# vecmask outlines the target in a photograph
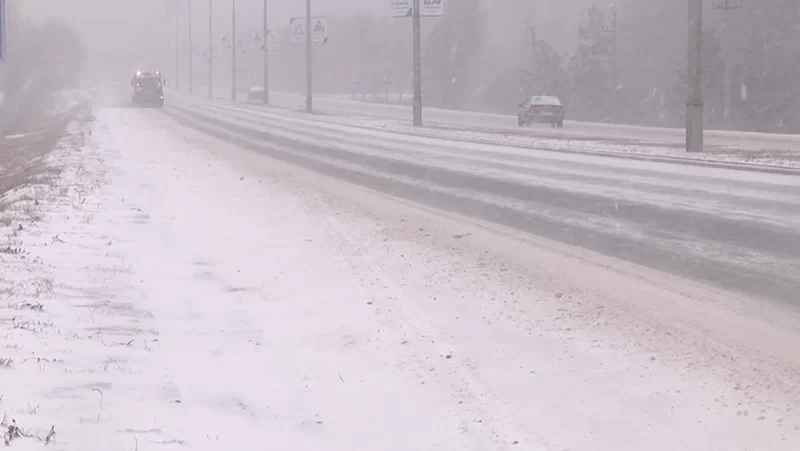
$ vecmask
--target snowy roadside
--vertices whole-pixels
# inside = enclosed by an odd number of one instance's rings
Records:
[[[407,133],[433,137],[446,137],[450,139],[459,139],[470,142],[479,142],[489,144],[502,144],[528,148],[596,154],[613,154],[637,156],[664,157],[673,159],[706,162],[741,163],[765,167],[777,167],[800,168],[800,150],[781,150],[768,148],[757,150],[733,147],[707,146],[705,152],[698,154],[687,153],[682,146],[667,145],[645,140],[617,140],[607,139],[603,140],[582,138],[542,138],[523,133],[486,133],[432,128],[426,131],[416,131],[409,127],[403,127]]]
[[[67,330],[61,330],[62,318],[68,318],[69,307],[58,301],[66,292],[55,286],[54,261],[49,258],[48,248],[64,242],[56,231],[69,224],[70,215],[80,212],[91,184],[85,179],[86,165],[93,163],[82,154],[82,147],[93,126],[93,118],[84,110],[63,132],[48,128],[46,135],[58,134],[64,136],[55,142],[50,138],[23,136],[14,139],[28,138],[10,153],[28,153],[3,169],[2,178],[7,185],[0,198],[0,261],[4,269],[0,275],[0,359],[0,374],[3,382],[0,397],[1,421],[5,445],[19,446],[21,441],[52,443],[56,435],[55,424],[45,425],[48,420],[39,416],[40,403],[29,391],[30,387],[52,384],[47,374],[71,372],[64,364],[70,349],[60,342],[79,338]],[[42,146],[55,145],[56,149],[48,150]],[[38,150],[30,155],[31,147]]]
[[[533,129],[517,129],[509,125],[502,126],[503,120],[512,124],[515,118],[495,115],[443,110],[429,110],[428,127],[418,128],[409,125],[406,111],[395,105],[344,100],[322,96],[317,120],[381,131],[389,131],[425,137],[494,145],[503,145],[540,150],[639,157],[652,157],[692,162],[733,163],[771,167],[800,168],[800,136],[708,130],[706,150],[703,154],[687,154],[679,138],[680,130],[603,124],[583,123],[567,124],[565,129],[551,130],[543,125]],[[292,108],[299,96],[278,92],[274,97],[280,106]]]
[[[739,313],[700,300],[703,289],[676,283],[665,287],[617,274],[623,268],[589,270],[579,259],[559,257],[514,240],[512,253],[489,234],[465,223],[449,224],[361,190],[321,181],[307,186],[310,175],[297,175],[282,165],[181,127],[155,110],[101,109],[96,120],[79,123],[50,159],[62,167],[59,183],[15,192],[17,209],[5,228],[0,313],[1,410],[27,435],[55,435],[54,449],[87,450],[172,448],[338,450],[517,449],[671,450],[748,449],[795,450],[799,442],[798,391],[791,386],[798,367],[793,313],[771,323],[739,306]],[[37,438],[15,437],[12,448],[39,447]],[[527,255],[529,267],[510,258],[516,252]],[[711,332],[709,323],[734,337]],[[351,202],[374,206],[366,213]],[[593,283],[606,286],[596,292],[585,287]],[[666,286],[671,278],[654,275]],[[772,309],[758,305],[761,316]]]
[[[126,121],[147,125],[133,113],[105,113],[93,128],[91,142],[78,149],[65,145],[50,157],[62,166],[62,177],[53,193],[29,188],[13,192],[17,208],[37,210],[34,224],[17,214],[8,226],[3,290],[8,305],[1,312],[5,426],[11,446],[20,447],[54,439],[55,449],[139,449],[158,444],[167,449],[189,444],[194,449],[262,449],[265,445],[298,449],[399,449],[400,442],[415,449],[427,449],[432,440],[460,448],[489,436],[462,435],[462,430],[484,429],[497,420],[484,416],[485,426],[475,426],[450,411],[450,389],[441,393],[437,383],[425,388],[425,373],[436,368],[445,373],[443,352],[421,336],[408,336],[381,304],[389,295],[350,266],[324,216],[310,215],[302,197],[284,198],[285,187],[273,181],[245,180],[230,162],[193,156],[194,150],[162,127],[153,127],[145,138],[135,138]],[[223,209],[209,216],[209,205]],[[438,421],[432,422],[422,414],[434,414]]]
[[[523,149],[559,151],[600,155],[611,155],[649,157],[659,157],[681,161],[693,161],[715,163],[741,163],[761,167],[793,168],[800,169],[800,150],[761,149],[755,150],[744,148],[713,146],[708,146],[705,153],[697,154],[688,154],[681,146],[667,145],[646,140],[571,138],[547,137],[548,131],[542,131],[541,136],[526,132],[487,132],[464,130],[448,127],[430,126],[422,129],[409,126],[405,121],[353,116],[345,117],[328,117],[318,119],[325,122],[380,131],[401,133],[421,137],[490,145],[504,145]]]
[[[7,197],[8,192],[13,189],[30,183],[35,184],[44,184],[56,174],[57,168],[51,167],[48,156],[64,134],[75,134],[81,120],[75,121],[76,117],[87,118],[86,114],[80,115],[90,108],[85,99],[76,96],[67,102],[64,93],[52,95],[53,105],[45,111],[36,110],[28,111],[20,121],[22,125],[9,134],[0,137],[0,214],[12,200]]]

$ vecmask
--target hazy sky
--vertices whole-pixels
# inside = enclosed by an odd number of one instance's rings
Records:
[[[74,27],[81,35],[89,51],[107,53],[116,50],[124,53],[132,47],[140,47],[162,41],[168,33],[174,33],[174,22],[175,0],[20,0],[25,16],[37,20],[52,18],[62,19]],[[351,14],[357,12],[388,13],[390,0],[313,0],[314,14],[331,16]],[[270,28],[287,28],[290,16],[303,15],[305,11],[305,2],[301,0],[269,0],[270,18]],[[236,0],[239,27],[244,30],[260,26],[263,0]],[[211,0],[213,4],[215,34],[222,35],[229,31],[233,0]],[[195,35],[204,35],[207,28],[209,0],[192,0]],[[182,13],[184,18],[190,0],[180,0]],[[180,25],[185,28],[188,24],[183,20]]]
[[[132,63],[145,64],[141,59],[153,54],[169,55],[174,48],[176,0],[17,0],[24,8],[24,15],[37,20],[59,18],[71,25],[81,36],[90,58],[114,64]],[[519,54],[526,55],[531,51],[525,43],[530,25],[536,25],[540,39],[546,39],[559,51],[569,51],[576,43],[578,22],[583,18],[587,4],[609,2],[613,0],[482,0],[489,23],[488,45],[495,51],[508,54],[509,58]],[[199,52],[207,48],[209,0],[178,0],[180,39],[184,44],[188,41],[189,7],[191,1],[194,44]],[[351,15],[360,12],[389,17],[391,0],[312,0],[314,15],[329,16]],[[287,29],[291,16],[302,16],[305,12],[305,0],[269,0],[269,25],[271,29]],[[237,31],[240,36],[248,36],[251,31],[261,28],[263,0],[237,0]],[[213,31],[215,43],[220,43],[221,37],[231,34],[231,16],[233,0],[211,0],[213,8]],[[336,30],[330,30],[331,38],[335,39]],[[630,0],[616,0],[623,4]]]
[[[66,20],[78,30],[90,52],[107,54],[116,51],[124,53],[129,49],[163,45],[175,35],[175,0],[18,0],[25,8],[25,14],[39,19],[55,17]],[[512,27],[523,25],[520,21],[536,23],[540,31],[540,37],[549,40],[562,51],[573,45],[576,32],[570,32],[564,37],[564,30],[574,30],[588,3],[609,4],[614,0],[483,0],[491,24],[490,38],[510,51],[518,51],[503,35]],[[377,15],[389,15],[390,0],[312,0],[315,15],[331,16],[348,15],[358,12],[367,12]],[[180,26],[184,33],[188,27],[188,3],[192,2],[193,36],[201,41],[207,35],[209,0],[179,0],[182,20]],[[270,29],[287,29],[289,17],[305,15],[305,0],[269,0]],[[244,36],[250,30],[261,27],[261,15],[263,0],[236,0],[237,8],[238,28]],[[214,36],[230,34],[232,0],[212,0],[214,16]],[[624,4],[627,0],[615,0]]]

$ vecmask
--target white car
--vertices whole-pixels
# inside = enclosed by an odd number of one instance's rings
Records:
[[[264,91],[263,87],[251,87],[249,90],[247,100],[248,103],[263,103],[264,95]]]

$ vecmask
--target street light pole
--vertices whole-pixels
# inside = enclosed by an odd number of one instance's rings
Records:
[[[312,64],[312,38],[311,11],[312,13],[311,4],[311,0],[306,0],[306,31],[305,29],[306,37],[306,113],[312,113],[313,109],[313,101],[312,96],[313,86],[312,75],[313,77]]]
[[[703,137],[703,76],[702,53],[703,48],[702,25],[702,0],[688,0],[689,6],[688,68],[687,77],[689,88],[689,96],[687,100],[686,148],[688,152],[702,152],[704,147]]]
[[[180,91],[180,44],[179,21],[179,3],[175,1],[175,34],[176,32],[175,41],[175,49],[176,53],[175,57],[176,77],[176,90]]]
[[[193,92],[193,48],[192,25],[192,15],[193,11],[192,6],[192,0],[188,0],[188,32],[189,36],[188,40],[189,44],[189,85],[188,92],[191,93]]]
[[[610,82],[608,87],[615,105],[618,103],[619,97],[619,77],[618,40],[618,36],[620,32],[618,22],[619,9],[615,3],[611,3],[611,8],[612,18],[610,27],[606,27],[604,31],[610,34],[611,38],[610,48],[611,74]]]
[[[414,84],[413,115],[413,126],[422,126],[422,83],[421,40],[421,21],[420,0],[414,0],[413,5],[413,62]]]
[[[236,0],[232,0],[232,75],[231,94],[231,98],[234,102],[236,99],[236,54],[237,48],[236,31]]]
[[[209,5],[208,9],[209,13],[208,34],[209,38],[208,47],[208,93],[209,99],[213,97],[213,29],[213,8],[212,6],[213,0],[209,0]]]
[[[724,106],[723,115],[726,126],[730,126],[732,97],[731,78],[731,71],[732,65],[730,60],[732,55],[731,46],[731,36],[729,16],[729,12],[743,8],[742,3],[731,3],[730,0],[724,0],[724,3],[715,3],[712,9],[722,11],[724,15],[722,47],[724,69],[723,86]]]
[[[264,0],[264,68],[264,105],[269,105],[269,50],[267,47],[267,39],[269,36],[269,28],[267,25],[267,0]]]
[[[532,56],[532,69],[531,73],[535,75],[537,70],[538,64],[538,44],[536,28],[535,26],[531,26],[530,31],[531,36]]]
[[[616,93],[619,84],[618,67],[618,45],[617,41],[618,27],[618,15],[619,11],[615,4],[612,8],[612,26],[611,30],[612,38],[611,42],[612,74],[613,88]]]

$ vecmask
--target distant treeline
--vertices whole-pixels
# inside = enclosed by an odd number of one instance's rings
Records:
[[[564,29],[562,36],[539,36],[533,48],[530,27],[516,24],[504,42],[491,42],[488,37],[500,21],[489,21],[490,7],[479,0],[449,2],[446,16],[442,20],[426,19],[424,47],[425,103],[441,107],[511,113],[524,95],[545,93],[561,96],[572,119],[667,126],[683,126],[686,97],[687,1],[655,1],[619,2],[616,33],[607,1],[585,9],[580,27]],[[762,0],[744,3],[744,8],[727,12],[728,26],[724,28],[724,14],[706,1],[704,56],[705,101],[708,125],[718,128],[800,133],[800,3],[796,0]],[[410,91],[411,51],[410,21],[362,16],[331,20],[331,41],[315,49],[317,87],[323,91],[347,92],[355,90],[381,96],[387,88],[394,92]],[[303,53],[286,41],[281,51],[275,53],[276,84],[302,90]],[[726,59],[730,63],[731,87],[731,120],[724,121],[724,68]],[[557,52],[554,48],[564,48],[560,39],[580,42],[571,52]],[[497,52],[504,44],[521,50]],[[390,73],[390,86],[383,84]]]

